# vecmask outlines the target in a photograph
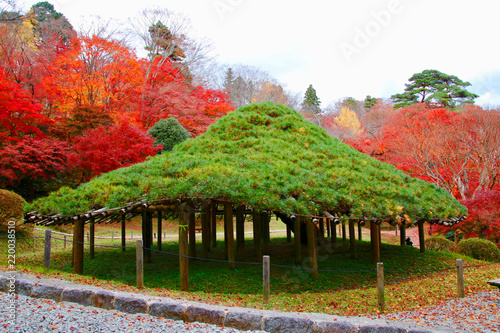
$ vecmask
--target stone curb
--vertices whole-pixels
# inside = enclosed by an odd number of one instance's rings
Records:
[[[16,274],[15,286],[17,294],[33,297],[51,299],[58,302],[63,301],[73,302],[85,306],[92,306],[109,310],[115,310],[130,313],[146,313],[154,316],[189,322],[200,322],[234,328],[241,330],[259,330],[272,333],[284,332],[339,333],[372,333],[432,333],[432,331],[408,328],[409,324],[399,323],[392,323],[382,320],[375,320],[357,317],[343,317],[319,314],[297,313],[286,313],[276,311],[226,307],[195,302],[185,301],[162,297],[149,297],[145,295],[104,290],[96,287],[79,285],[61,280],[36,278],[25,274]],[[0,272],[0,292],[6,292],[10,281],[5,275],[10,273]]]

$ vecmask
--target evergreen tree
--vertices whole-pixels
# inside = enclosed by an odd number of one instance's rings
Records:
[[[302,111],[305,112],[315,114],[320,114],[322,111],[320,107],[320,103],[321,103],[318,97],[317,96],[316,91],[311,84],[307,89],[305,93],[304,100],[302,104]]]
[[[168,119],[162,119],[155,123],[152,127],[148,132],[150,136],[156,139],[155,146],[162,145],[162,151],[171,151],[175,145],[191,137],[188,131],[181,125],[177,119],[173,117],[169,117]]]
[[[368,94],[364,101],[364,108],[368,111],[374,106],[378,103],[378,102],[377,98],[372,97],[369,95]]]

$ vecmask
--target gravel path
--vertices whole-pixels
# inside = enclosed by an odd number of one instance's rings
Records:
[[[105,310],[94,307],[86,307],[75,303],[61,302],[16,295],[15,304],[17,309],[15,323],[9,323],[9,295],[0,292],[0,332],[109,332],[139,332],[143,333],[152,332],[216,332],[220,333],[243,332],[235,329],[230,329],[202,323],[188,323],[155,317],[145,314],[133,314],[125,313],[114,310]]]
[[[420,309],[415,311],[411,311],[372,317],[374,319],[383,319],[392,320],[426,326],[430,328],[434,328],[437,332],[500,332],[500,291],[493,291],[495,292],[481,293],[459,299],[454,299],[443,305],[429,307]]]

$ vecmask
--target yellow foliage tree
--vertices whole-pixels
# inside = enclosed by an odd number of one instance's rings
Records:
[[[334,122],[336,129],[335,133],[338,138],[343,141],[349,138],[356,137],[362,134],[363,130],[360,122],[355,112],[347,107],[342,107],[339,115],[334,118]]]

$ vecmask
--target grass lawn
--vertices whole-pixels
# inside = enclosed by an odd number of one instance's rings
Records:
[[[316,312],[346,316],[377,314],[376,265],[372,264],[369,241],[358,242],[358,258],[351,259],[348,243],[338,239],[338,248],[320,247],[318,255],[319,279],[314,279],[305,271],[294,265],[293,245],[286,242],[285,225],[273,220],[270,228],[275,231],[271,235],[271,298],[269,304],[262,304],[262,266],[250,264],[260,262],[253,252],[251,224],[247,223],[246,256],[236,259],[246,263],[236,263],[236,269],[230,270],[224,260],[224,250],[223,236],[219,233],[217,247],[211,251],[209,258],[215,261],[190,260],[190,292],[180,292],[179,273],[179,257],[153,251],[152,263],[146,263],[144,269],[145,289],[141,291],[135,288],[135,241],[140,235],[140,219],[127,223],[127,248],[125,252],[113,245],[120,246],[120,224],[96,225],[96,235],[109,238],[96,240],[96,244],[109,246],[96,248],[94,260],[89,258],[87,248],[83,276],[72,274],[71,259],[71,243],[64,248],[63,235],[53,234],[52,249],[51,269],[43,269],[43,239],[37,239],[34,253],[32,239],[22,239],[18,241],[16,270],[46,277],[54,277],[103,287],[108,289],[130,291],[223,305],[306,312]],[[465,265],[465,280],[466,294],[493,290],[485,281],[500,277],[500,264],[491,264],[474,260],[454,253],[429,251],[422,255],[417,248],[407,247],[403,248],[393,243],[398,241],[398,237],[384,234],[381,256],[385,271],[385,289],[387,313],[403,311],[444,302],[456,297],[456,258],[463,258]],[[176,222],[164,221],[163,228],[167,236],[164,240],[162,251],[178,254]],[[6,251],[1,250],[0,270],[6,270]],[[307,252],[304,246],[303,251],[303,266],[307,268]],[[3,250],[7,248],[6,239],[1,238],[0,245]],[[201,255],[201,239],[199,235],[197,252]],[[35,236],[43,237],[43,231],[37,230]],[[217,228],[222,233],[222,222]],[[130,230],[134,235],[134,239],[130,239]]]

